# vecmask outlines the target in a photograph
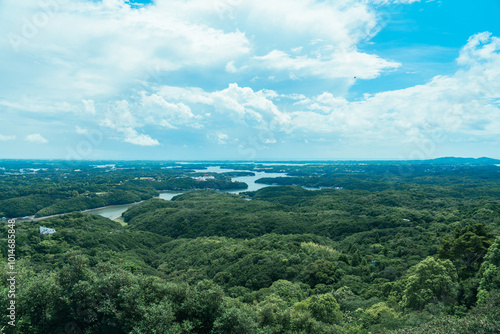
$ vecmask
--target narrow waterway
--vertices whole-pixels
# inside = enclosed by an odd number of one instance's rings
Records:
[[[245,176],[233,177],[230,179],[234,182],[243,182],[247,184],[249,188],[245,189],[232,190],[222,191],[224,192],[237,194],[248,191],[256,191],[262,188],[270,186],[271,185],[255,183],[258,179],[266,177],[272,178],[279,177],[287,177],[287,173],[272,173],[260,172],[245,170],[241,170],[225,169],[218,167],[214,167],[212,166],[205,169],[195,170],[196,173],[218,173],[241,172],[245,172],[254,173],[254,176]]]
[[[286,173],[271,173],[259,172],[244,170],[224,169],[217,166],[212,166],[205,169],[194,170],[197,173],[217,173],[240,172],[248,172],[256,174],[252,176],[243,176],[230,178],[233,182],[243,182],[247,184],[249,188],[234,190],[226,190],[221,192],[237,194],[248,191],[255,191],[271,185],[255,183],[256,180],[265,177],[287,177]],[[136,202],[131,204],[119,205],[87,210],[84,212],[91,214],[96,214],[111,219],[115,219],[121,216],[122,213],[132,206],[137,204]],[[176,196],[184,193],[185,192],[164,191],[160,193],[159,198],[166,200],[170,200]]]
[[[122,213],[132,206],[137,204],[138,203],[133,203],[131,204],[119,205],[93,209],[88,210],[84,211],[86,213],[100,215],[107,218],[111,219],[115,219],[121,216]]]

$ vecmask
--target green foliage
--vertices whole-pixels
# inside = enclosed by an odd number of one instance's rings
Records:
[[[457,275],[452,263],[448,260],[435,259],[434,257],[429,257],[410,269],[405,281],[405,289],[404,289],[401,303],[404,308],[421,309],[430,303],[435,303],[440,301],[453,302],[456,293],[457,285]]]
[[[32,194],[32,195],[17,197],[4,200],[0,202],[0,217],[19,217],[33,215],[43,208],[51,205],[55,200],[53,196],[49,196],[40,194]]]
[[[478,270],[487,251],[493,241],[493,234],[491,234],[485,224],[475,224],[475,225],[462,228],[457,228],[454,232],[452,238],[448,237],[444,238],[439,249],[439,257],[445,259],[449,259],[456,263],[457,263],[457,268],[466,274],[473,273]]]
[[[182,333],[181,326],[178,324],[174,323],[175,318],[170,301],[162,301],[161,303],[141,306],[139,310],[144,316],[136,322],[130,334],[140,334],[144,333],[159,334],[173,334]]]
[[[498,291],[500,287],[500,247],[498,239],[492,244],[492,235],[498,234],[500,225],[500,169],[486,166],[467,167],[423,165],[401,166],[386,164],[328,164],[301,166],[272,166],[265,170],[287,172],[294,177],[272,180],[277,183],[344,187],[311,191],[295,186],[270,187],[239,195],[204,190],[185,193],[169,201],[151,198],[158,190],[233,186],[227,175],[220,175],[212,182],[196,181],[189,177],[195,165],[163,170],[161,162],[137,163],[136,169],[108,171],[81,166],[81,173],[69,169],[0,178],[0,212],[11,210],[9,214],[65,212],[102,204],[147,200],[130,208],[123,216],[129,226],[98,216],[75,213],[35,222],[17,222],[16,255],[19,260],[17,333],[249,333],[383,333],[399,328],[401,333],[499,332]],[[1,271],[0,308],[8,306],[6,271]],[[7,227],[0,224],[0,252],[7,255]],[[54,235],[39,235],[39,225],[57,229]],[[261,167],[249,164],[229,167],[244,170]],[[414,168],[407,176],[398,175],[398,168]],[[133,163],[124,162],[122,167],[132,168]]]
[[[58,201],[57,202],[38,211],[35,216],[40,217],[58,214],[84,210],[113,205],[125,204],[137,202],[145,199],[152,198],[151,194],[135,191],[112,190],[104,195],[95,194],[87,196],[80,196]]]
[[[260,331],[258,327],[258,317],[259,315],[256,309],[246,304],[230,298],[224,298],[223,313],[214,321],[213,328],[211,332],[213,334],[230,334],[237,333],[246,334],[259,333]]]
[[[324,281],[330,284],[334,282],[336,270],[330,261],[322,260],[322,254],[311,255],[307,249],[301,246],[304,242],[325,243],[324,238],[308,235],[298,235],[283,236],[271,234],[249,240],[231,239],[217,237],[190,239],[179,239],[163,245],[159,250],[164,255],[158,268],[159,272],[172,279],[185,280],[188,273],[195,271],[201,277],[216,280],[228,287],[243,286],[253,290],[257,290],[270,287],[277,280],[301,281],[313,286]]]
[[[241,189],[247,188],[247,184],[240,182],[232,182],[228,176],[221,175],[203,182],[199,182],[193,179],[190,170],[176,169],[165,169],[150,162],[140,169],[136,169],[142,162],[134,162],[132,167],[128,162],[113,163],[117,168],[95,168],[94,163],[84,162],[73,162],[69,163],[51,162],[46,164],[46,170],[40,170],[40,164],[26,161],[15,161],[11,163],[3,161],[4,166],[14,163],[13,168],[7,175],[0,169],[0,175],[7,176],[0,178],[0,217],[19,217],[35,215],[40,217],[85,210],[112,205],[127,204],[149,199],[160,194],[157,190],[177,190],[214,189],[218,190]],[[26,165],[33,165],[37,172],[27,172]]]
[[[289,226],[289,231],[299,231],[291,216],[279,210],[276,205],[258,201],[246,201],[235,195],[205,191],[198,191],[184,194],[179,196],[173,201],[167,202],[159,208],[148,211],[143,207],[159,206],[155,203],[147,202],[140,204],[130,212],[124,214],[132,229],[148,231],[176,238],[194,238],[200,236],[223,236],[241,238],[250,238],[272,232],[277,229],[283,229]]]
[[[180,308],[180,319],[191,322],[192,333],[210,333],[212,330],[213,324],[217,318],[223,314],[223,300],[224,294],[222,289],[211,281],[204,280],[197,283],[188,293],[185,300]]]
[[[249,186],[244,183],[240,182],[231,182],[230,180],[216,179],[208,179],[205,181],[197,181],[190,177],[183,177],[181,178],[172,178],[159,183],[155,185],[156,189],[178,191],[186,190],[205,189],[232,190],[241,189],[245,189]]]
[[[367,323],[372,325],[371,327],[378,330],[383,329],[392,329],[396,328],[400,326],[400,319],[398,319],[399,316],[396,311],[392,308],[388,307],[384,301],[379,303],[375,304],[364,311],[369,317],[364,319]]]
[[[338,275],[337,270],[333,263],[329,261],[323,260],[316,260],[315,262],[311,263],[305,268],[303,276],[304,277],[304,281],[313,287],[319,284],[323,284],[327,285],[335,283],[338,279]]]
[[[464,317],[442,316],[438,317],[434,320],[425,322],[419,326],[401,329],[391,332],[393,334],[404,334],[408,333],[417,334],[448,334],[452,333],[471,334],[494,334],[500,332],[500,320],[498,316],[500,313],[500,292],[496,291],[481,306],[477,307]]]
[[[164,200],[160,199],[151,199],[138,205],[133,206],[126,211],[122,215],[125,222],[129,222],[133,217],[148,213],[157,209],[166,208],[170,206],[168,202]]]
[[[491,291],[500,289],[500,238],[496,238],[493,244],[489,249],[485,257],[485,260],[482,264],[480,272],[481,274],[480,282],[478,292],[478,302],[482,304],[488,299]]]
[[[289,304],[292,304],[301,300],[306,296],[306,294],[303,288],[300,284],[291,282],[286,280],[276,280],[269,288],[269,292],[278,296],[284,301]]]
[[[339,324],[342,319],[342,314],[340,311],[340,307],[339,305],[331,293],[320,295],[314,295],[294,305],[297,310],[309,311],[314,318],[319,321],[332,324]]]

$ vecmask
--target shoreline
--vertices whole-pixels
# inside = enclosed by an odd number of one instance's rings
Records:
[[[74,212],[78,212],[87,213],[90,211],[105,209],[116,207],[125,206],[131,206],[136,205],[142,203],[147,200],[141,200],[143,201],[121,204],[117,204],[100,207],[87,209],[83,210],[56,214],[47,216],[40,217],[30,216],[26,216],[30,218],[21,217],[15,218],[17,222],[39,221],[60,216],[70,214]],[[192,189],[188,190],[181,191],[173,190],[163,190],[159,191],[160,195],[152,197],[153,198],[161,199],[160,197],[161,193],[178,193],[179,195],[190,191],[203,190],[203,189]],[[113,220],[121,217],[121,214],[112,218],[107,218]]]
[[[146,200],[142,200],[142,201],[130,203],[122,204],[109,205],[107,206],[88,209],[79,211],[75,211],[63,213],[56,214],[48,216],[39,217],[31,216],[27,216],[33,218],[14,218],[15,220],[19,222],[34,221],[38,221],[50,218],[52,218],[77,212],[86,213],[90,211],[103,209],[122,206],[133,205],[139,204],[145,201]],[[110,219],[113,220],[117,218],[121,216],[117,216],[116,218]],[[159,198],[157,197],[152,197],[155,198]]]
[[[122,204],[118,204],[82,210],[56,214],[48,216],[39,217],[31,216],[26,216],[30,218],[19,217],[14,219],[19,222],[35,222],[64,215],[70,214],[74,212],[78,212],[87,213],[90,211],[105,209],[116,207],[125,206],[131,206],[139,204],[147,200],[141,200],[143,201]],[[160,194],[151,198],[156,198],[161,199],[160,195],[164,193],[174,193],[177,195],[181,195],[188,192],[202,190],[212,190],[218,192],[222,192],[229,193],[232,191],[238,191],[243,192],[248,191],[248,183],[246,188],[226,189],[222,190],[218,189],[198,189],[176,190],[157,190]],[[111,218],[107,218],[113,220],[118,219],[121,215]]]

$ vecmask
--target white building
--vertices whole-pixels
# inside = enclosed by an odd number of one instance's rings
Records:
[[[206,176],[202,176],[192,177],[192,178],[197,181],[205,181],[213,179],[215,179],[215,177],[210,175],[204,175]]]
[[[56,230],[54,229],[52,229],[40,226],[40,234],[46,235],[50,235],[56,232]]]

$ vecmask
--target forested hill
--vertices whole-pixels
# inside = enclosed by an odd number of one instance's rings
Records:
[[[37,222],[19,222],[16,227],[17,285],[16,333],[249,333],[266,334],[273,333],[500,333],[500,179],[497,166],[415,166],[414,173],[387,178],[387,174],[398,170],[398,166],[330,166],[255,166],[297,174],[286,179],[336,178],[339,187],[313,191],[290,185],[271,187],[236,195],[207,190],[193,191],[174,197],[172,201],[149,199],[130,208],[120,222],[82,213],[74,213]],[[1,308],[7,309],[7,271],[2,271]],[[7,226],[1,226],[0,252],[8,254]],[[53,235],[39,235],[39,226],[56,229]],[[5,311],[2,315],[2,326],[8,322]],[[88,178],[89,187],[98,181]],[[3,332],[14,333],[8,325]]]
[[[221,174],[212,174],[210,179],[205,179],[201,182],[195,179],[198,174],[192,169],[169,163],[164,164],[148,162],[86,162],[20,161],[0,160],[0,216],[9,218],[31,216],[41,217],[90,209],[112,205],[135,203],[158,196],[160,191],[186,191],[198,189],[228,190],[239,189],[247,189],[247,184],[240,182],[232,182],[230,176]]]
[[[500,160],[485,157],[477,158],[467,158],[447,157],[443,157],[445,158],[440,158],[428,160],[425,160],[421,163],[449,164],[448,165],[470,164],[473,165],[493,165],[500,164]]]

